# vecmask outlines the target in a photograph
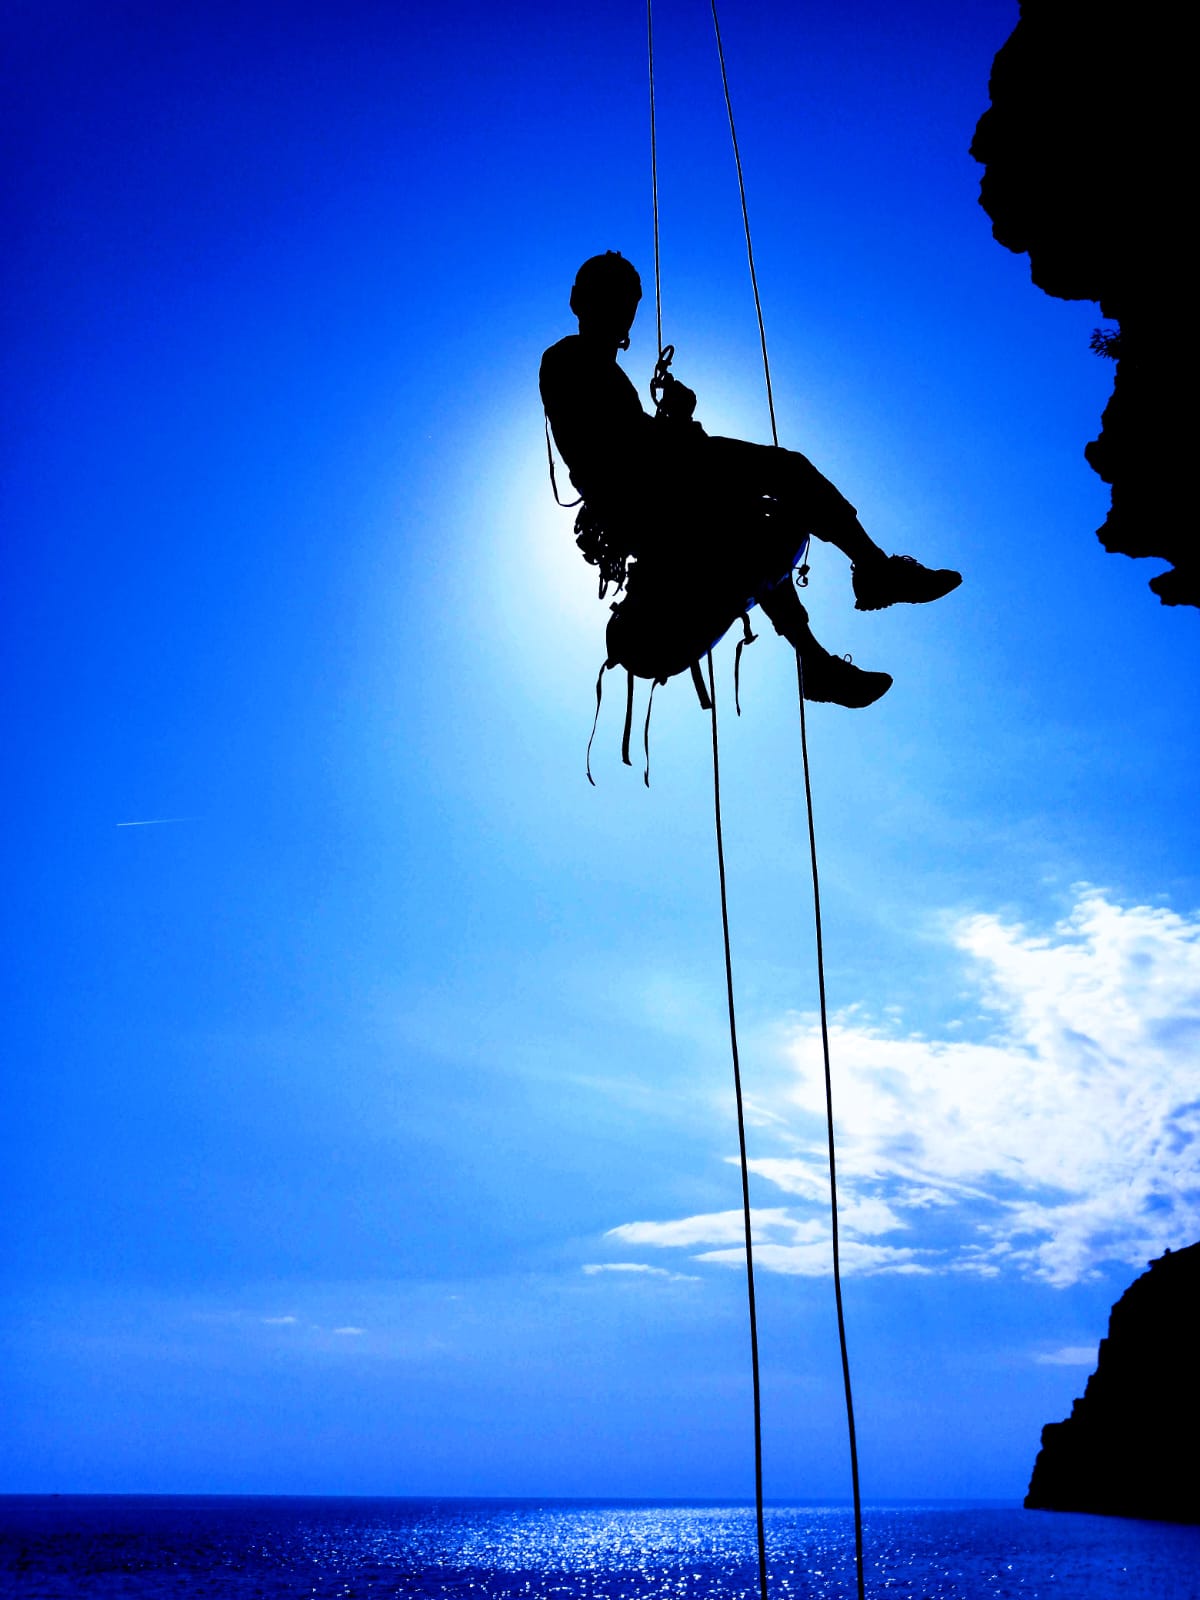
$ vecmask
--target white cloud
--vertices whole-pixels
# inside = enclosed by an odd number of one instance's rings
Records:
[[[1056,1351],[1034,1354],[1034,1361],[1040,1364],[1078,1366],[1091,1369],[1096,1366],[1098,1358],[1097,1346],[1064,1347]]]
[[[831,1027],[844,1263],[851,1273],[954,1271],[990,1276],[1011,1269],[1059,1286],[1078,1282],[1105,1260],[1133,1264],[1200,1235],[1200,1088],[1193,1065],[1200,1038],[1200,920],[1150,906],[1120,907],[1098,891],[1083,890],[1071,914],[1044,936],[981,914],[963,919],[952,930],[953,943],[974,967],[983,1004],[983,1038],[925,1038],[866,1023],[854,1012],[840,1014]],[[753,1158],[752,1172],[789,1198],[788,1206],[754,1210],[756,1257],[767,1270],[808,1274],[829,1270],[824,1102],[819,1027],[811,1017],[789,1027],[784,1049],[789,1071],[763,1108],[784,1154]],[[658,1248],[707,1248],[700,1260],[741,1260],[742,1213],[733,1211],[663,1222],[633,1222],[611,1230],[611,1237]],[[900,1243],[866,1242],[903,1231]]]
[[[605,1237],[620,1239],[625,1243],[667,1247],[686,1247],[702,1244],[717,1245],[731,1243],[744,1244],[744,1219],[742,1209],[703,1214],[670,1222],[635,1222],[621,1225],[610,1230]],[[781,1228],[790,1233],[798,1226],[787,1209],[752,1209],[752,1238],[755,1243],[766,1238],[771,1230]]]
[[[694,1275],[677,1273],[665,1268],[657,1267],[642,1263],[625,1262],[615,1263],[593,1263],[585,1264],[582,1269],[585,1274],[592,1275],[607,1273],[628,1274],[665,1279],[672,1281],[698,1281]]]
[[[284,1326],[297,1324],[298,1319],[295,1315],[282,1315],[280,1316],[273,1316],[263,1317],[259,1320],[265,1325],[272,1326]]]
[[[830,1245],[826,1239],[790,1245],[768,1242],[754,1248],[754,1265],[783,1274],[815,1277],[827,1275],[831,1269]],[[929,1274],[934,1268],[917,1259],[919,1252],[912,1249],[867,1245],[850,1239],[842,1242],[840,1248],[841,1265],[845,1272],[866,1275],[885,1273]],[[705,1252],[698,1256],[698,1260],[741,1266],[744,1260],[744,1250],[725,1249]]]
[[[346,1336],[359,1336],[365,1334],[367,1330],[363,1327],[348,1325],[332,1329],[333,1335]]]

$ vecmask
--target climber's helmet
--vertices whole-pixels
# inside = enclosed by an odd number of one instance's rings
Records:
[[[641,280],[635,268],[619,253],[610,251],[587,259],[579,269],[571,292],[570,307],[580,321],[581,331],[593,331],[605,336],[614,336],[621,348],[628,348],[628,336],[642,293]]]

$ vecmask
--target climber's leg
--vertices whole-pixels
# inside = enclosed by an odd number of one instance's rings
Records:
[[[942,597],[961,584],[961,575],[950,569],[929,569],[909,556],[887,555],[870,537],[847,499],[799,452],[718,437],[708,440],[710,469],[722,481],[752,501],[755,496],[776,501],[781,517],[800,532],[807,532],[841,550],[853,564],[853,582],[857,610],[876,610],[901,602],[926,603]]]
[[[833,703],[852,708],[864,707],[879,699],[893,684],[888,673],[863,671],[846,659],[832,655],[819,644],[812,633],[807,612],[793,587],[790,573],[780,581],[761,590],[755,598],[779,634],[792,644],[800,658],[805,699]]]

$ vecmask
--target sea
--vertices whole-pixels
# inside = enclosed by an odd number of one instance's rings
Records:
[[[282,1600],[283,1596],[336,1600],[394,1596],[465,1600],[758,1600],[754,1509],[747,1505],[610,1501],[0,1495],[0,1595],[32,1600],[187,1597],[191,1600]],[[925,1502],[868,1506],[864,1513],[866,1594],[895,1600],[1036,1600],[1200,1600],[1200,1527],[1045,1512],[995,1502]],[[766,1516],[769,1594],[773,1600],[854,1600],[853,1523],[847,1506],[769,1505]]]

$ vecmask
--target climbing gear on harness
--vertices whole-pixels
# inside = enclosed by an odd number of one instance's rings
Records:
[[[618,593],[625,587],[631,554],[619,536],[614,537],[609,527],[582,499],[574,524],[574,532],[576,543],[585,560],[599,569],[598,598],[605,598],[611,584]]]
[[[664,391],[671,375],[669,370],[675,354],[674,344],[669,344],[660,350],[649,386],[650,395],[657,412],[661,410]]]

